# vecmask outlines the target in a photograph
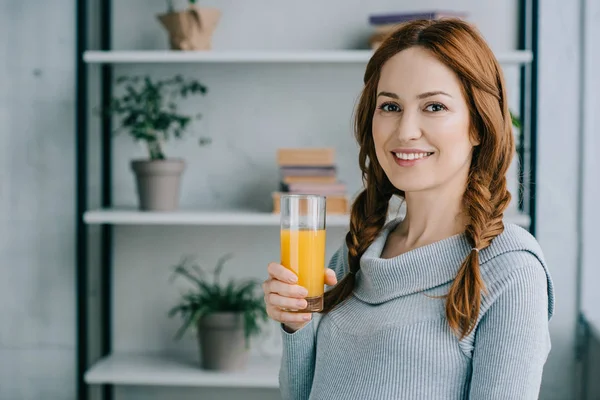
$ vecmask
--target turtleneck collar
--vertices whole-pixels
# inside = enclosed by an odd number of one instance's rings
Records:
[[[380,304],[395,298],[427,290],[446,283],[454,279],[461,264],[472,249],[464,232],[447,238],[409,251],[392,258],[386,259],[380,258],[389,234],[403,219],[397,219],[388,223],[382,230],[376,239],[362,256],[360,263],[361,267],[357,275],[357,279],[354,291],[354,295],[362,301],[373,304]]]

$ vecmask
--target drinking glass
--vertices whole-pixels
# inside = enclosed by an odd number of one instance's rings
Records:
[[[325,263],[326,226],[326,200],[325,196],[313,195],[286,194],[281,196],[280,204],[281,218],[280,236],[281,248],[281,264],[295,273],[298,277],[298,284],[308,290],[307,301],[307,307],[302,310],[288,310],[295,312],[319,312],[323,310]]]

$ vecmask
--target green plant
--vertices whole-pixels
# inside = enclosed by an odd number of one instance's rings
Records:
[[[260,282],[253,280],[246,280],[237,282],[233,279],[222,285],[220,281],[220,276],[226,261],[231,258],[232,254],[226,254],[219,259],[213,273],[212,283],[206,279],[206,273],[188,257],[183,259],[179,264],[174,267],[174,272],[171,281],[177,276],[185,278],[193,284],[193,288],[182,294],[180,302],[169,311],[169,318],[179,314],[183,318],[183,323],[176,334],[176,338],[180,338],[190,326],[195,325],[204,316],[217,312],[237,312],[243,314],[246,346],[249,347],[249,338],[262,332],[259,321],[267,321],[268,317],[262,294],[258,293],[254,290],[260,287]]]
[[[162,142],[167,140],[172,136],[180,138],[192,120],[191,116],[178,113],[175,100],[180,97],[185,98],[191,95],[205,95],[208,89],[196,80],[190,79],[186,80],[180,74],[172,78],[159,80],[153,80],[148,76],[123,76],[116,79],[117,87],[124,86],[122,94],[112,98],[109,107],[105,110],[105,114],[120,117],[120,125],[116,131],[127,130],[135,141],[145,140],[151,161],[152,160],[166,159],[162,147]],[[200,145],[209,143],[209,139],[201,138]],[[198,113],[195,118],[201,118]]]
[[[518,117],[517,117],[511,110],[510,113],[512,124],[515,128],[519,128],[521,127],[521,123]]]

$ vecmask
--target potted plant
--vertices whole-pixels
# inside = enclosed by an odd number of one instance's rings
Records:
[[[163,143],[172,137],[180,139],[191,122],[192,116],[178,113],[175,101],[178,97],[186,98],[191,95],[203,95],[208,91],[205,86],[193,79],[184,79],[180,74],[174,77],[160,80],[154,80],[147,76],[122,76],[117,79],[117,87],[124,86],[123,94],[113,97],[105,114],[120,117],[120,125],[115,131],[126,130],[134,140],[144,142],[148,152],[148,159],[132,160],[131,167],[137,178],[137,190],[139,198],[139,206],[140,210],[170,211],[178,208],[181,175],[185,167],[185,162],[180,159],[167,158],[163,150]],[[207,138],[201,138],[200,145],[204,145],[210,142]]]
[[[217,9],[213,8],[198,7],[195,0],[188,0],[188,8],[182,11],[176,11],[172,0],[167,0],[168,9],[166,13],[157,16],[158,19],[169,34],[169,41],[171,49],[178,50],[208,50],[212,47],[211,42],[212,35],[217,26],[221,16],[221,12]]]
[[[202,367],[209,370],[231,371],[244,369],[246,365],[250,346],[250,338],[261,333],[260,321],[265,322],[268,318],[263,297],[256,289],[260,287],[260,283],[254,280],[237,281],[231,278],[227,283],[220,284],[220,275],[226,261],[231,257],[230,253],[219,259],[213,273],[212,283],[206,279],[206,272],[187,258],[174,268],[174,273],[171,280],[178,276],[183,277],[194,286],[183,294],[178,304],[169,311],[169,317],[179,314],[184,322],[175,335],[177,339],[181,338],[188,328],[195,326],[200,350]]]

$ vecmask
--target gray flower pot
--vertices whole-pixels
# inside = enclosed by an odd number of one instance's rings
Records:
[[[149,211],[168,211],[177,210],[179,203],[181,175],[185,168],[185,161],[178,159],[168,159],[164,160],[132,160],[131,167],[136,176],[138,197],[140,210]]]
[[[210,370],[227,371],[237,371],[245,369],[247,362],[249,352],[246,348],[244,333],[244,322],[242,313],[228,312],[220,312],[207,315],[198,322],[198,338],[201,356],[202,368]]]

